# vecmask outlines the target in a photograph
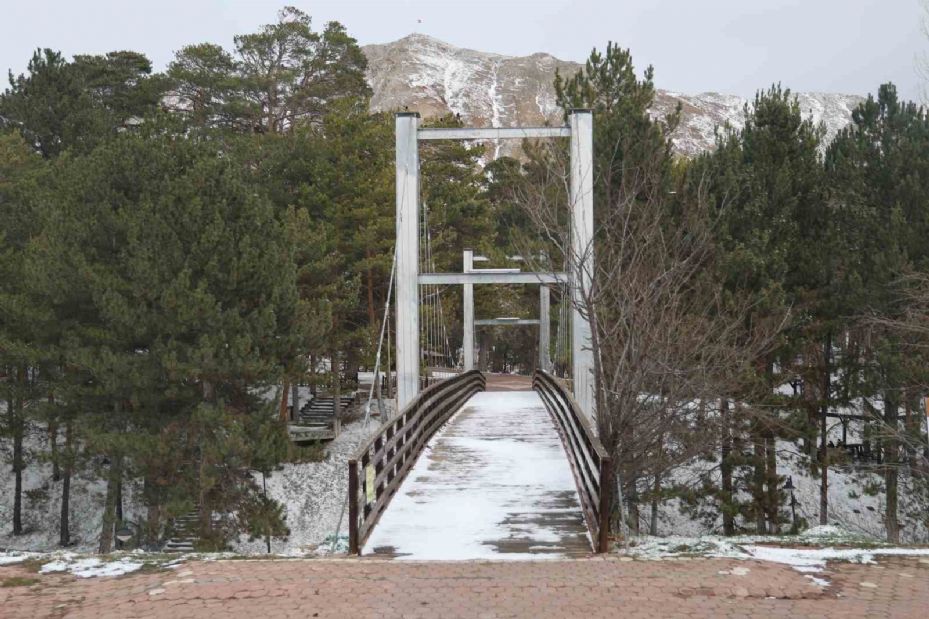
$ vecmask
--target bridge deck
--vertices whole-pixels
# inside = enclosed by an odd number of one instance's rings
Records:
[[[557,558],[591,553],[591,547],[571,470],[555,427],[539,396],[534,391],[500,391],[475,394],[430,442],[376,526],[362,553],[413,559],[502,559]]]

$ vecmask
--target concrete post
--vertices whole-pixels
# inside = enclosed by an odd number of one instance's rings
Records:
[[[397,406],[400,411],[409,404],[419,391],[420,350],[419,283],[419,166],[417,133],[419,121],[419,113],[399,113],[395,115],[396,163],[396,223],[397,259],[396,286],[397,290],[396,321],[396,350]]]
[[[473,284],[467,282],[463,287],[463,352],[464,370],[467,371],[474,369],[474,307]],[[473,250],[467,249],[463,251],[463,273],[469,273],[473,268]]]
[[[550,290],[547,285],[542,284],[539,288],[540,297],[539,326],[539,368],[545,371],[550,371]]]
[[[569,112],[570,138],[570,187],[571,233],[572,344],[574,396],[581,409],[592,422],[595,418],[596,406],[591,327],[589,320],[581,314],[585,309],[584,295],[589,294],[594,272],[593,237],[593,127],[591,110],[575,110]]]

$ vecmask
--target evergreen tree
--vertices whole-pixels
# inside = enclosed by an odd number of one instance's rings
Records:
[[[29,414],[35,410],[35,401],[41,392],[39,381],[46,378],[37,371],[44,358],[40,344],[45,324],[41,305],[30,294],[24,267],[25,248],[37,232],[35,194],[42,162],[17,132],[0,133],[0,221],[4,222],[0,235],[0,370],[5,378],[3,398],[6,402],[6,409],[0,423],[0,436],[8,437],[12,444],[11,464],[14,483],[12,518],[12,532],[17,535],[23,533],[23,472],[28,460],[24,440],[30,423]]]
[[[58,322],[68,326],[61,343],[67,402],[80,405],[81,438],[87,450],[102,457],[108,484],[100,541],[102,553],[111,547],[118,489],[130,471],[146,475],[147,499],[164,503],[157,490],[159,483],[178,482],[186,489],[187,504],[199,502],[206,536],[214,523],[209,513],[234,514],[257,490],[248,471],[251,453],[246,431],[249,417],[272,414],[254,396],[280,380],[283,360],[294,357],[301,334],[292,246],[270,203],[248,183],[243,171],[205,144],[179,139],[169,125],[153,121],[139,134],[124,134],[85,157],[64,159],[55,171],[51,202],[32,256],[32,279],[47,298]],[[151,473],[166,468],[163,462],[150,463],[146,456],[165,455],[159,440],[177,441],[170,461],[187,473],[183,479],[153,479]],[[240,527],[234,523],[221,532],[227,537]]]
[[[856,317],[874,315],[892,320],[900,317],[906,308],[899,287],[908,285],[904,276],[911,271],[925,272],[929,265],[929,253],[925,241],[929,228],[929,208],[925,188],[929,182],[929,115],[923,107],[899,101],[895,86],[886,83],[853,112],[852,124],[839,134],[826,155],[831,207],[835,211],[847,259],[840,275]],[[926,364],[906,351],[900,332],[859,321],[850,325],[842,388],[853,396],[861,396],[874,416],[876,438],[882,452],[886,498],[885,523],[889,542],[899,540],[898,497],[900,411],[917,407],[918,391],[909,386],[919,384]],[[872,401],[881,400],[884,409],[880,412]]]
[[[167,100],[171,109],[184,115],[194,127],[262,133],[286,133],[303,125],[318,126],[339,102],[364,100],[371,94],[364,77],[366,58],[357,43],[338,22],[329,22],[320,33],[313,30],[310,16],[294,7],[286,7],[280,11],[277,23],[263,26],[258,32],[235,36],[232,54],[215,44],[203,43],[183,47],[169,65],[167,75],[172,94]]]
[[[812,372],[799,370],[817,380],[825,367],[827,385],[830,368],[824,358],[815,354],[828,318],[816,303],[816,292],[824,285],[830,268],[829,223],[824,212],[819,151],[822,129],[803,119],[798,104],[789,91],[776,86],[757,94],[753,104],[745,107],[746,123],[741,131],[728,130],[720,139],[715,152],[702,156],[688,173],[688,193],[706,191],[714,203],[718,218],[717,245],[719,277],[731,308],[741,306],[746,298],[753,300],[751,311],[743,317],[746,338],[760,325],[779,322],[789,311],[793,321],[790,330],[758,365],[752,385],[744,393],[732,394],[740,404],[724,403],[721,432],[723,485],[720,494],[726,534],[734,533],[734,515],[739,512],[761,532],[779,530],[780,480],[776,468],[776,442],[779,437],[795,437],[781,411],[789,415],[792,404],[777,395],[775,389],[786,377],[775,373],[775,366],[793,368],[798,353]],[[807,400],[809,417],[799,428],[809,440],[815,420],[825,413],[825,395]],[[751,496],[751,501],[741,504],[736,500],[740,478]],[[820,382],[812,382],[808,395],[819,393]],[[747,444],[742,443],[742,433],[748,433]]]
[[[102,56],[78,56],[70,63],[58,52],[46,49],[36,51],[28,65],[27,74],[9,75],[10,86],[0,97],[0,125],[16,129],[46,158],[54,157],[70,147],[87,153],[99,143],[155,109],[163,91],[164,84],[160,77],[151,75],[152,66],[145,56],[134,52],[112,52]]]

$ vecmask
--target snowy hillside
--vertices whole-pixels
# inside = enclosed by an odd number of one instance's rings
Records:
[[[340,520],[338,549],[344,551],[347,534],[347,515],[343,513],[347,483],[346,461],[376,429],[380,421],[373,420],[366,427],[361,420],[346,426],[341,436],[329,445],[327,458],[320,462],[286,464],[268,478],[268,493],[284,504],[291,535],[285,540],[273,540],[272,549],[275,554],[296,555],[327,553]],[[51,480],[50,464],[33,460],[28,465],[24,476],[26,536],[10,536],[13,490],[13,477],[7,464],[0,473],[0,549],[53,552],[57,547],[61,484]],[[849,466],[833,466],[829,475],[830,524],[870,540],[883,540],[883,493],[869,494],[867,489],[879,487],[881,480],[878,474]],[[73,481],[71,520],[75,551],[91,552],[95,549],[100,527],[105,488],[99,476],[80,475]],[[778,445],[778,474],[794,478],[798,516],[811,525],[818,523],[819,479],[811,475],[804,456],[794,443],[781,441]],[[658,531],[660,535],[706,536],[721,533],[721,523],[717,517],[709,520],[684,513],[675,499],[661,505]],[[925,512],[913,503],[914,496],[902,479],[900,500],[901,541],[905,543],[927,543],[929,536]],[[718,465],[699,461],[676,472],[676,483],[695,483],[701,472]],[[136,481],[125,487],[127,517],[136,520],[143,518],[137,499],[140,483]],[[262,554],[266,551],[263,540],[248,541],[244,536],[234,547],[236,552]],[[30,452],[35,453],[45,449],[45,432],[35,431],[27,442]],[[785,504],[781,510],[787,516],[789,507]],[[642,517],[647,519],[647,506]]]
[[[522,57],[512,57],[459,48],[425,35],[413,34],[394,42],[363,47],[369,62],[368,79],[373,91],[372,108],[376,110],[396,110],[407,109],[420,112],[425,118],[457,113],[469,125],[501,127],[561,122],[559,109],[556,104],[553,83],[556,71],[569,76],[581,67],[578,63],[564,61],[543,53]],[[659,89],[653,111],[655,115],[662,116],[672,111],[679,102],[682,107],[681,125],[673,136],[678,153],[691,157],[713,147],[715,142],[715,128],[726,123],[738,128],[743,125],[746,99],[737,96],[714,93],[688,95]],[[863,98],[859,96],[827,93],[797,93],[798,101],[805,115],[826,125],[828,140],[850,121],[851,111]],[[502,150],[514,148],[514,144],[503,143]]]

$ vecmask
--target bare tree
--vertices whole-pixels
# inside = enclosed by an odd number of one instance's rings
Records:
[[[592,323],[598,432],[614,459],[621,500],[620,517],[637,533],[641,506],[649,496],[652,500],[651,529],[655,530],[657,507],[663,481],[677,468],[717,445],[728,399],[745,394],[752,369],[782,324],[747,324],[754,299],[726,300],[714,276],[713,226],[718,215],[712,212],[702,182],[686,199],[671,191],[666,182],[666,151],[659,151],[623,173],[619,188],[613,187],[606,202],[596,204],[594,247],[572,248],[564,150],[554,148],[535,151],[535,177],[522,188],[518,201],[568,265],[590,272],[592,285],[581,289],[574,302],[578,312]]]

